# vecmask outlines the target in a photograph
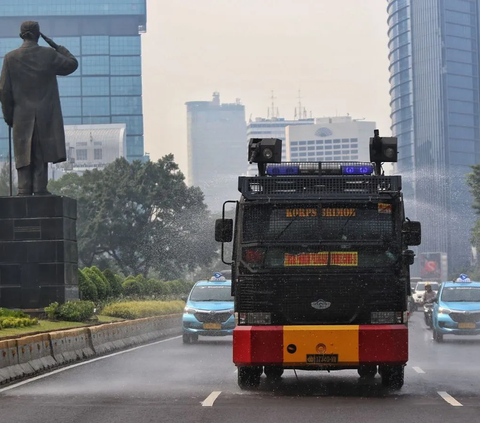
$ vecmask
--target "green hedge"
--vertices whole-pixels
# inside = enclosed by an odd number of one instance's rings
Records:
[[[32,326],[38,324],[38,320],[36,318],[32,318],[25,313],[20,311],[16,311],[0,308],[0,329],[24,327]]]
[[[89,320],[93,317],[95,309],[95,304],[90,301],[69,301],[61,305],[56,302],[51,304],[47,307],[45,307],[45,311],[47,315],[50,320],[58,320],[80,322],[85,322]]]
[[[170,301],[166,302],[160,301],[131,301],[127,302],[119,302],[108,305],[103,309],[102,314],[107,316],[127,319],[131,319],[157,316],[180,313],[183,311],[185,304],[183,301]]]

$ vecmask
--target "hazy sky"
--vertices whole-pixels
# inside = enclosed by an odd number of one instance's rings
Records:
[[[281,118],[293,118],[300,89],[304,108],[315,117],[349,114],[353,117],[376,121],[381,134],[390,135],[390,119],[388,71],[387,1],[380,0],[147,0],[147,33],[142,36],[143,56],[143,97],[145,124],[145,150],[154,160],[172,152],[183,173],[187,172],[186,125],[186,101],[210,100],[213,92],[218,90],[222,102],[233,102],[238,97],[246,108],[246,119],[267,116],[272,89]]]

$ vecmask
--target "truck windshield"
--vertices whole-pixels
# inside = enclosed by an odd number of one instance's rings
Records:
[[[265,242],[346,241],[377,241],[384,243],[393,240],[393,228],[392,205],[383,203],[355,204],[336,204],[310,205],[306,204],[272,205],[245,205],[243,240],[245,242],[260,241]]]
[[[253,269],[268,268],[287,268],[300,267],[313,269],[321,266],[330,268],[342,266],[351,268],[360,267],[388,267],[397,262],[399,258],[399,246],[395,243],[392,204],[371,202],[367,204],[338,203],[308,204],[245,204],[244,209],[243,232],[243,262]]]

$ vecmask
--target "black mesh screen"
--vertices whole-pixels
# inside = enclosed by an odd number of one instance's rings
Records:
[[[394,283],[395,279],[394,275],[386,276],[373,276],[369,274],[341,275],[330,274],[320,277],[304,276],[280,276],[276,278],[259,276],[242,277],[236,285],[236,312],[272,312],[272,324],[366,324],[371,322],[371,311],[403,311],[405,307],[405,288],[398,284]]]
[[[272,205],[268,204],[244,204],[243,233],[243,242],[260,241],[264,242],[287,241],[313,241],[332,240],[353,241],[358,240],[389,241],[393,236],[393,230],[392,205],[387,203],[377,203],[359,204],[336,202],[309,205],[305,203]]]

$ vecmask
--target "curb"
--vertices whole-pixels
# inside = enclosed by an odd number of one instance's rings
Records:
[[[133,320],[53,332],[0,341],[0,385],[27,378],[60,366],[127,348],[132,346],[146,343],[173,335],[178,335],[182,333],[181,314],[174,314]]]

